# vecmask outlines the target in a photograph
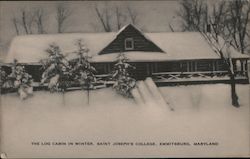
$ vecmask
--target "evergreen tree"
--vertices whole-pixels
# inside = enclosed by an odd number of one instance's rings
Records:
[[[18,93],[19,93],[21,99],[24,99],[28,97],[28,95],[32,95],[33,93],[33,87],[32,85],[33,81],[32,76],[28,74],[25,70],[24,66],[21,66],[16,59],[14,62],[12,66],[12,72],[7,77],[8,83],[8,87],[13,88],[14,88],[18,89]]]
[[[78,39],[76,44],[78,48],[79,49],[75,52],[78,54],[78,58],[75,65],[73,66],[72,73],[77,81],[80,85],[82,89],[87,89],[87,93],[88,95],[87,100],[88,98],[88,105],[89,103],[89,90],[94,88],[94,83],[96,82],[96,78],[94,74],[96,73],[96,69],[92,66],[90,65],[88,53],[88,48],[86,48],[81,39]]]
[[[46,51],[49,55],[48,59],[42,60],[43,66],[43,67],[45,70],[42,76],[41,84],[48,82],[48,88],[49,88],[51,92],[57,91],[61,91],[64,92],[67,88],[69,85],[69,80],[71,75],[70,73],[70,69],[71,69],[68,62],[65,58],[65,57],[61,52],[60,47],[53,43],[49,47]]]
[[[114,71],[112,77],[115,81],[115,83],[113,86],[114,89],[120,94],[127,97],[132,97],[130,92],[133,87],[134,89],[136,82],[135,84],[135,79],[131,77],[129,73],[129,69],[135,69],[135,67],[134,67],[128,63],[127,62],[128,59],[126,58],[124,54],[119,54],[117,62],[114,67]]]
[[[0,88],[1,90],[6,80],[6,73],[2,68],[0,65]]]

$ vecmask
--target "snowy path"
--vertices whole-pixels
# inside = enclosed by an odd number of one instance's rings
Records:
[[[214,85],[199,85],[172,87],[160,87],[159,89],[164,98],[173,105],[175,110],[170,113],[169,108],[163,109],[157,106],[143,106],[137,105],[133,99],[126,99],[116,93],[110,88],[96,90],[90,91],[90,105],[86,105],[87,101],[86,99],[87,95],[85,91],[76,91],[68,92],[63,95],[59,93],[51,94],[43,91],[35,92],[33,97],[21,101],[15,93],[2,95],[1,112],[2,129],[3,133],[1,133],[3,150],[8,154],[8,157],[14,157],[14,153],[25,158],[33,151],[38,155],[42,155],[46,157],[53,157],[53,154],[60,152],[61,156],[56,157],[74,157],[75,152],[86,157],[118,157],[121,155],[129,155],[134,157],[153,156],[161,154],[164,156],[180,156],[180,152],[183,154],[197,154],[201,153],[206,156],[214,155],[221,156],[226,154],[230,156],[249,153],[249,131],[250,127],[249,118],[249,85],[237,85],[237,90],[240,100],[241,107],[237,109],[231,106],[230,101],[230,89],[229,85],[219,84]],[[213,147],[187,147],[183,146],[177,147],[170,146],[166,147],[162,146],[148,147],[109,147],[97,146],[54,147],[54,148],[46,146],[36,147],[31,145],[31,141],[71,141],[75,142],[79,141],[106,142],[135,142],[152,141],[157,143],[162,142],[197,142],[214,141],[219,143],[219,146]]]

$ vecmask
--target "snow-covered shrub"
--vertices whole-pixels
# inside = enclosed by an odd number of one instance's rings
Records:
[[[33,93],[33,85],[32,87],[33,80],[32,76],[28,74],[25,70],[24,66],[22,66],[16,62],[19,62],[16,60],[15,59],[12,67],[12,71],[7,77],[7,81],[8,79],[6,86],[8,88],[15,88],[17,89],[21,99],[24,99],[28,97],[28,95],[32,95]]]
[[[46,51],[49,55],[49,57],[48,58],[41,61],[43,63],[43,67],[45,71],[43,72],[42,77],[41,84],[48,82],[48,88],[49,88],[51,92],[58,91],[65,91],[69,85],[69,80],[71,75],[70,73],[70,69],[71,69],[68,62],[65,58],[65,57],[61,52],[60,47],[53,43],[49,47]]]
[[[76,44],[78,48],[79,49],[75,52],[78,54],[78,59],[77,57],[76,62],[73,67],[71,71],[74,78],[80,85],[83,89],[91,89],[95,86],[92,84],[96,82],[95,72],[96,74],[96,69],[92,66],[91,65],[89,61],[88,51],[89,51],[88,49],[83,43],[81,39],[79,39]]]
[[[1,66],[0,69],[0,89],[1,89],[6,80],[6,73],[2,68]]]
[[[132,97],[130,91],[134,88],[136,83],[135,79],[130,76],[128,70],[131,68],[135,69],[135,67],[134,67],[128,63],[127,62],[128,59],[126,58],[124,54],[120,54],[118,57],[118,60],[114,67],[114,71],[112,75],[112,77],[115,81],[113,87],[117,92],[118,93],[124,96],[128,97]]]
[[[89,59],[88,53],[89,49],[84,45],[82,40],[80,39],[78,39],[76,43],[76,45],[78,48],[76,52],[74,53],[77,53],[78,57],[75,62],[73,66],[71,71],[75,81],[83,90],[87,90],[87,99],[88,99],[87,103],[89,104],[89,90],[94,88],[94,84],[96,81],[95,72],[96,74],[96,69],[90,64]]]

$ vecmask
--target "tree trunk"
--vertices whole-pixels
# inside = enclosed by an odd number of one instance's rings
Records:
[[[228,68],[228,72],[230,77],[231,91],[231,96],[232,104],[234,107],[238,107],[240,106],[238,101],[238,97],[236,91],[236,85],[235,76],[234,69],[234,65],[231,58],[229,58],[228,61],[225,59],[224,60],[226,63],[228,67],[226,68]]]
[[[231,74],[230,77],[231,89],[231,93],[232,105],[236,107],[240,107],[238,100],[238,97],[236,91],[236,86],[234,74]]]
[[[16,18],[13,18],[13,22],[16,32],[17,35],[19,35],[19,30],[17,25],[17,21]]]
[[[89,84],[88,82],[87,89],[87,104],[89,105],[90,92],[89,91]]]
[[[63,96],[62,94],[63,100],[63,106],[65,106],[65,92],[64,91],[62,92]]]
[[[27,35],[28,33],[29,35],[28,27],[27,29],[26,17],[26,13],[24,10],[22,13],[22,21],[24,29]]]
[[[224,62],[225,66],[226,65],[228,73],[229,73],[230,79],[231,91],[231,95],[232,105],[235,107],[240,107],[240,105],[238,101],[238,96],[236,92],[236,83],[235,78],[234,67],[232,62],[230,58],[228,60],[224,58],[223,54],[220,50],[220,53],[221,57]]]
[[[58,26],[57,31],[58,33],[62,33],[62,23],[60,22],[58,22]]]

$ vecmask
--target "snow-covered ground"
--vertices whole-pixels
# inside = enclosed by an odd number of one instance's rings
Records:
[[[90,105],[87,105],[86,92],[80,91],[74,91],[63,94],[59,93],[52,94],[44,91],[35,92],[33,97],[21,101],[15,93],[3,95],[1,97],[1,149],[10,157],[28,157],[32,156],[55,157],[115,157],[124,156],[128,157],[183,156],[245,156],[250,154],[249,149],[250,145],[249,140],[250,127],[249,94],[249,85],[237,85],[237,90],[241,106],[240,108],[235,108],[231,106],[230,93],[230,86],[225,84],[211,84],[209,85],[199,85],[168,87],[161,87],[160,90],[165,98],[175,110],[170,112],[168,108],[157,105],[136,105],[133,99],[126,99],[116,93],[111,88],[107,88],[96,90],[90,92]],[[155,142],[156,146],[97,146],[96,142],[135,142]],[[63,145],[37,146],[30,144],[33,142],[94,142],[92,146],[75,146]],[[191,146],[160,146],[159,142],[189,142]],[[193,142],[217,142],[218,146],[194,146]]]

